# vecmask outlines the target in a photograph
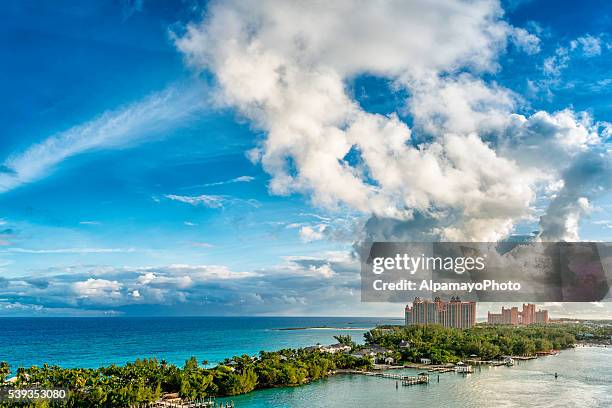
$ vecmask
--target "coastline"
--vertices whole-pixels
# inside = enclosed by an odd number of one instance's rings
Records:
[[[365,344],[357,344],[347,335],[337,335],[336,340],[343,343],[331,346],[319,345],[295,349],[287,348],[269,352],[262,351],[256,355],[235,355],[208,369],[208,361],[191,358],[182,367],[155,360],[139,360],[120,366],[104,366],[97,369],[64,369],[52,366],[32,367],[21,371],[22,375],[15,385],[21,387],[30,384],[46,384],[53,386],[76,387],[72,380],[59,384],[52,382],[59,378],[71,378],[85,374],[95,384],[100,378],[115,377],[121,383],[127,378],[139,375],[150,390],[146,400],[133,400],[146,402],[178,393],[187,401],[209,396],[219,397],[244,395],[259,391],[311,384],[320,379],[349,374],[389,378],[403,381],[413,374],[424,375],[450,373],[465,374],[473,372],[472,365],[507,366],[508,360],[537,359],[536,352],[543,354],[557,353],[547,347],[569,348],[575,345],[574,333],[581,328],[576,326],[521,327],[483,326],[473,329],[454,329],[437,326],[383,326],[364,333]],[[527,350],[531,347],[531,355],[509,354],[509,350]],[[74,392],[81,398],[90,398],[88,392],[77,387]],[[495,339],[511,348],[499,349],[490,339]],[[482,349],[481,358],[474,355],[476,346]],[[117,391],[100,384],[110,393]],[[431,357],[432,361],[424,362],[424,357]],[[383,374],[392,371],[399,374]],[[420,343],[421,338],[428,339]],[[422,383],[414,382],[407,385]]]
[[[491,407],[493,399],[508,407],[547,406],[598,407],[611,406],[612,396],[609,392],[612,378],[612,353],[610,349],[585,347],[574,350],[566,349],[558,357],[540,358],[520,363],[513,367],[482,367],[470,375],[440,374],[439,382],[437,374],[430,375],[429,384],[408,387],[396,386],[396,381],[379,377],[342,373],[310,383],[307,387],[291,387],[262,390],[231,398],[239,408],[264,408],[275,407],[310,408],[332,408],[352,406],[406,406],[406,400],[411,406],[426,407],[450,406],[469,407]],[[393,373],[412,376],[418,375],[419,370],[393,370]],[[554,375],[555,371],[559,374],[557,379]]]

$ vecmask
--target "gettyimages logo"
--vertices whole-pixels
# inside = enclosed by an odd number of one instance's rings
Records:
[[[416,297],[459,296],[465,300],[483,301],[582,302],[603,301],[611,299],[610,291],[612,256],[612,245],[608,243],[581,242],[577,243],[418,243],[377,243],[362,244],[361,261],[362,301],[406,302]]]
[[[418,257],[409,256],[406,252],[402,255],[397,253],[393,258],[381,257],[375,257],[372,261],[372,271],[376,274],[382,274],[386,269],[393,270],[403,270],[411,274],[415,274],[418,270],[433,271],[437,270],[452,271],[458,274],[462,274],[467,271],[477,270],[481,271],[485,269],[485,257],[448,257],[444,258],[440,256],[434,257],[422,255]]]

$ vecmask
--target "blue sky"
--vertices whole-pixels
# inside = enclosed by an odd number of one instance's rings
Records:
[[[267,2],[246,7],[230,2],[224,6],[195,1],[165,2],[144,1],[2,2],[0,85],[4,101],[0,116],[3,125],[0,147],[0,315],[197,314],[393,314],[398,305],[360,305],[358,267],[351,255],[352,245],[364,237],[395,238],[370,228],[387,219],[400,230],[412,225],[407,212],[432,215],[432,207],[449,220],[440,227],[444,238],[505,239],[510,234],[528,234],[541,229],[539,216],[576,218],[577,230],[564,232],[592,240],[609,240],[612,229],[610,193],[607,186],[612,90],[612,7],[606,1],[578,2],[511,1],[500,4],[483,2],[483,15],[474,16],[474,28],[458,28],[467,45],[459,50],[441,29],[414,25],[424,44],[433,31],[428,55],[440,54],[430,62],[397,40],[406,60],[372,64],[350,54],[350,44],[330,43],[299,57],[315,70],[292,66],[296,50],[272,42],[285,28],[274,19],[292,19],[292,10],[279,11]],[[567,191],[545,192],[563,177],[568,187],[575,153],[557,157],[569,165],[550,170],[550,179],[534,181],[524,208],[499,215],[462,217],[470,205],[424,188],[425,204],[417,193],[398,205],[396,199],[405,189],[372,194],[380,183],[371,164],[355,188],[346,174],[328,174],[323,164],[317,175],[316,163],[328,157],[306,155],[336,150],[329,134],[308,145],[300,131],[327,132],[332,121],[340,133],[350,128],[351,119],[292,116],[315,106],[325,106],[325,100],[316,100],[319,82],[333,90],[339,77],[340,97],[354,113],[411,129],[414,143],[434,143],[446,125],[462,137],[474,131],[491,147],[513,126],[505,122],[503,132],[481,118],[520,115],[530,122],[529,132],[544,134],[550,126],[564,126],[598,138],[597,142],[582,141],[576,152],[605,156],[589,192],[568,191],[575,203],[559,205],[566,211],[560,215],[550,203]],[[224,12],[240,14],[252,6],[252,14],[277,23],[255,30],[261,49],[273,51],[256,56],[286,58],[289,75],[313,80],[287,83],[287,95],[266,94],[265,59],[252,60],[248,50],[228,56],[232,31],[222,32]],[[478,96],[466,112],[434,106],[424,98],[435,90],[451,99],[465,91]],[[380,35],[380,54],[375,47],[353,52],[373,52],[372,61],[394,61],[395,44]],[[353,174],[366,163],[364,141],[341,158]],[[518,163],[510,172],[517,174],[534,163],[521,161],[527,152],[496,149]],[[258,80],[230,65],[235,61],[263,72]],[[454,18],[461,10],[443,8],[429,20]],[[507,183],[511,190],[532,182],[531,175]],[[471,227],[485,224],[489,235],[467,235]],[[572,114],[543,119],[535,113],[564,111]],[[364,26],[358,24],[340,34],[360,36]],[[331,57],[325,52],[349,49],[345,57]],[[325,42],[311,33],[301,34],[308,40]],[[492,29],[482,34],[478,18]],[[313,88],[313,104],[303,105]],[[351,199],[366,190],[367,200]],[[481,190],[488,196],[498,190]]]

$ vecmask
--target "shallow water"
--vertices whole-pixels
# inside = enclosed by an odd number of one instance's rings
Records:
[[[528,361],[523,361],[513,367],[476,368],[474,374],[464,375],[452,373],[441,374],[439,383],[434,372],[429,385],[400,386],[396,389],[395,380],[357,375],[339,375],[304,386],[265,390],[232,398],[237,407],[309,407],[428,407],[495,407],[499,408],[514,407],[612,407],[612,348],[580,348],[563,351],[559,356],[550,356]],[[417,374],[414,370],[393,370],[398,373]],[[556,371],[559,375],[557,379],[553,378]]]

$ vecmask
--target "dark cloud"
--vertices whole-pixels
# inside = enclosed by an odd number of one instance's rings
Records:
[[[612,184],[612,164],[611,155],[604,151],[589,151],[579,155],[567,170],[563,173],[564,186],[550,203],[545,214],[540,218],[541,234],[541,239],[550,241],[563,240],[572,241],[579,240],[578,233],[579,221],[582,215],[589,212],[591,203],[597,197],[609,191]]]
[[[6,302],[52,309],[81,309],[85,311],[114,311],[143,314],[147,311],[172,310],[193,314],[249,314],[308,313],[313,309],[354,302],[359,288],[359,265],[352,257],[337,253],[331,253],[324,257],[294,257],[275,267],[248,272],[232,271],[223,266],[197,265],[171,265],[155,267],[125,268],[78,266],[69,268],[70,272],[40,276],[30,276],[0,280],[0,298]],[[8,313],[6,307],[0,311]]]

